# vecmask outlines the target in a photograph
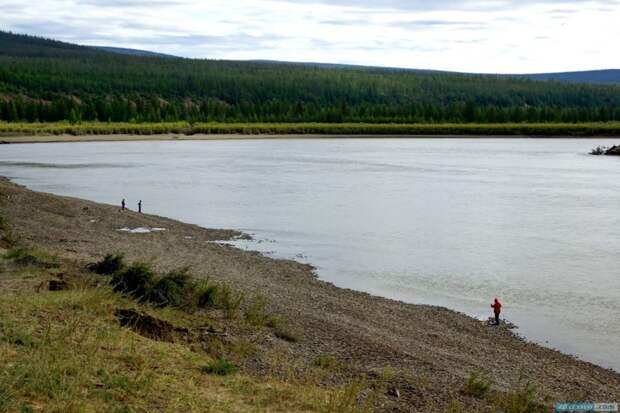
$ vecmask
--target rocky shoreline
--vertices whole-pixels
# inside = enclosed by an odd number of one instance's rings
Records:
[[[616,156],[620,156],[620,145],[613,145],[615,146],[607,147],[602,147],[600,146],[593,149],[590,153],[592,155],[599,155]]]
[[[408,304],[337,287],[317,279],[310,266],[287,260],[278,260],[213,242],[240,236],[236,231],[206,229],[166,218],[120,210],[116,207],[83,200],[35,192],[1,179],[2,212],[22,242],[83,264],[99,259],[106,253],[122,252],[129,260],[149,261],[161,272],[188,266],[195,275],[226,282],[248,295],[260,294],[266,298],[272,310],[284,316],[300,337],[299,342],[282,349],[282,357],[299,370],[322,354],[329,354],[345,367],[334,380],[344,380],[348,377],[375,377],[390,369],[391,390],[377,403],[378,410],[442,412],[455,400],[467,407],[467,411],[490,411],[486,402],[463,393],[463,387],[473,372],[479,372],[489,379],[497,392],[507,392],[525,382],[535,384],[539,399],[548,401],[585,401],[616,402],[620,400],[620,374],[523,340],[506,329],[492,327],[465,315],[440,307]],[[161,228],[166,230],[138,233],[117,230],[121,228]],[[261,366],[257,361],[253,373],[261,375]]]

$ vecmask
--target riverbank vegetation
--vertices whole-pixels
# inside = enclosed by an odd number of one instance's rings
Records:
[[[173,134],[190,136],[200,134],[280,135],[311,134],[342,135],[437,135],[524,136],[620,136],[620,122],[592,123],[539,123],[535,124],[521,123],[487,124],[411,124],[325,123],[196,123],[183,122],[151,123],[64,122],[46,123],[12,123],[0,122],[0,136],[70,135],[110,135],[114,134],[143,135]]]
[[[575,84],[486,75],[475,75],[359,67],[325,67],[320,65],[208,60],[120,55],[90,48],[33,37],[0,32],[0,120],[11,122],[99,121],[104,122],[159,122],[282,123],[364,123],[371,124],[394,123],[402,124],[519,123],[563,123],[620,121],[620,87],[615,85]]]
[[[361,392],[369,389],[367,384],[320,386],[320,376],[313,374],[291,378],[282,377],[279,365],[257,377],[246,366],[261,350],[250,339],[258,330],[249,330],[243,318],[227,320],[223,327],[217,313],[191,312],[170,306],[164,307],[134,300],[134,296],[115,293],[112,286],[101,284],[101,276],[92,276],[74,264],[34,250],[21,247],[16,250],[0,250],[0,310],[3,314],[0,327],[0,410],[8,412],[127,412],[150,411],[217,412],[292,411],[325,412],[364,412],[370,409],[370,400],[360,402]],[[39,257],[31,261],[20,260],[23,256]]]

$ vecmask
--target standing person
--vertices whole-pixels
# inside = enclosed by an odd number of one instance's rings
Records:
[[[502,305],[498,299],[496,298],[495,297],[493,305],[492,303],[491,306],[493,308],[495,319],[495,325],[499,325],[500,324],[500,320],[499,318],[501,311]]]
[[[138,212],[141,213],[142,211],[142,201],[141,199],[138,203]]]
[[[123,197],[121,204],[121,209],[124,210],[126,209],[126,203],[124,198]]]

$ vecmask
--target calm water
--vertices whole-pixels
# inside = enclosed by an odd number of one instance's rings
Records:
[[[72,143],[0,146],[0,173],[33,189],[116,204],[124,197],[132,207],[142,198],[146,212],[168,216],[207,227],[235,228],[254,234],[256,241],[241,246],[314,264],[320,277],[337,285],[416,303],[438,304],[479,317],[490,315],[490,301],[497,295],[505,304],[505,316],[518,325],[523,336],[620,371],[620,158],[585,156],[593,146],[613,144],[604,140],[397,140],[348,140]]]

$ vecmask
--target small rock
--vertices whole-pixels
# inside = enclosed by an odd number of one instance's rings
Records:
[[[616,156],[620,156],[620,145],[615,145],[610,148],[609,147],[605,153],[605,155]]]
[[[396,398],[400,398],[400,392],[398,388],[394,387],[390,387],[387,392],[388,395]]]

